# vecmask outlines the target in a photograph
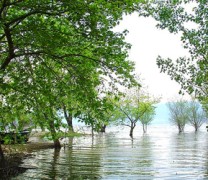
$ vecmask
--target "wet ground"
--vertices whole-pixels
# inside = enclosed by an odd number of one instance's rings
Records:
[[[26,179],[82,179],[123,179],[127,180],[138,179],[174,179],[178,180],[183,179],[208,179],[208,134],[205,129],[197,133],[196,133],[191,129],[182,134],[178,134],[175,128],[168,126],[151,126],[148,131],[148,134],[143,135],[140,128],[136,128],[134,139],[128,138],[128,129],[124,129],[114,128],[108,129],[108,133],[97,135],[93,138],[89,136],[72,138],[63,141],[67,146],[59,151],[52,149],[41,150],[33,153],[33,156],[25,159],[20,167],[24,168],[25,167],[30,168],[23,173],[12,179]]]

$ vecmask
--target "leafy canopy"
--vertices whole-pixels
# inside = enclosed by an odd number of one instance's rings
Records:
[[[147,16],[151,16],[158,21],[157,27],[164,29],[168,29],[172,33],[181,33],[181,42],[183,43],[183,47],[189,51],[189,57],[180,57],[175,61],[169,58],[166,59],[159,56],[157,59],[157,64],[163,73],[167,73],[171,78],[178,82],[181,86],[181,93],[188,92],[189,94],[193,94],[199,99],[207,102],[208,88],[207,90],[208,80],[208,53],[207,49],[208,43],[208,36],[207,21],[208,23],[207,1],[185,0],[181,1],[175,0],[177,1],[155,1],[141,7],[140,11],[140,15]]]
[[[127,87],[135,84],[133,70],[134,72],[134,63],[128,60],[128,52],[130,45],[124,41],[126,32],[120,33],[113,32],[112,28],[117,25],[122,18],[123,13],[132,13],[140,2],[136,0],[116,1],[111,2],[102,0],[90,1],[71,1],[41,0],[37,1],[31,0],[2,0],[0,3],[0,51],[1,55],[0,60],[0,93],[1,113],[1,121],[7,121],[8,113],[14,115],[8,119],[13,119],[20,108],[24,114],[31,113],[36,116],[37,123],[44,125],[43,119],[48,119],[47,126],[51,125],[51,122],[58,121],[55,113],[63,104],[67,104],[69,109],[75,105],[77,112],[79,107],[83,111],[90,108],[95,110],[99,97],[97,90],[98,86],[105,84],[105,78],[110,80],[109,86],[116,89],[117,83]]]

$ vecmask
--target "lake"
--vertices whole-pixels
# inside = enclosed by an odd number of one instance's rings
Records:
[[[124,128],[114,127],[108,128],[106,134],[98,134],[93,138],[89,136],[72,138],[62,141],[68,145],[59,151],[52,149],[42,150],[34,153],[34,156],[24,160],[23,167],[31,167],[26,172],[12,179],[32,179],[73,179],[77,180],[82,179],[90,179],[117,180],[121,179],[125,180],[140,179],[178,179],[176,180],[185,179],[208,179],[208,134],[203,126],[200,132],[195,133],[193,128],[189,127],[185,129],[185,133],[178,134],[176,128],[168,125],[153,125],[148,128],[148,133],[144,135],[140,126],[136,128],[133,141],[128,135],[129,133],[129,128]]]

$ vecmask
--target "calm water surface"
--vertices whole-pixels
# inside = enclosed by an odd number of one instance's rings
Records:
[[[67,140],[68,147],[62,148],[59,152],[52,149],[39,151],[34,153],[34,157],[26,159],[24,162],[23,167],[29,167],[33,168],[13,179],[68,179],[73,179],[77,180],[82,179],[117,179],[115,180],[123,179],[127,180],[138,179],[169,179],[173,180],[188,179],[208,179],[208,134],[205,129],[197,133],[191,130],[183,134],[177,134],[177,129],[169,126],[151,126],[147,135],[143,135],[141,129],[135,129],[135,135],[133,140],[128,137],[128,129],[111,128],[107,134],[96,135],[92,140],[91,136],[75,138]]]

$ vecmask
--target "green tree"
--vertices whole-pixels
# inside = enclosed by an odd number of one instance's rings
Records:
[[[169,102],[168,101],[167,106],[169,110],[170,116],[170,121],[172,124],[177,126],[179,133],[184,132],[185,125],[188,123],[189,113],[189,109],[188,102],[184,100],[180,99],[175,101]]]
[[[189,57],[178,57],[175,61],[169,58],[164,58],[160,56],[157,59],[157,64],[163,73],[167,73],[170,77],[176,81],[181,85],[181,89],[180,93],[188,92],[189,94],[193,94],[194,96],[202,101],[206,104],[208,95],[207,87],[208,81],[208,69],[207,56],[208,58],[207,43],[208,39],[207,34],[208,31],[207,26],[208,17],[207,8],[207,1],[185,0],[180,1],[176,0],[177,1],[162,1],[164,2],[156,1],[149,3],[140,8],[140,15],[147,16],[152,16],[158,22],[157,27],[164,29],[168,29],[172,33],[177,33],[181,35],[181,42],[183,43],[183,47],[189,52]]]
[[[140,2],[136,0],[116,1],[110,2],[102,0],[90,1],[64,1],[44,0],[36,1],[30,0],[26,1],[20,0],[2,0],[0,3],[0,51],[1,55],[0,60],[0,85],[1,111],[2,121],[7,121],[8,108],[14,113],[18,109],[14,104],[20,104],[26,114],[31,112],[34,116],[32,120],[34,124],[47,127],[51,132],[54,139],[54,144],[59,147],[58,139],[56,137],[56,126],[60,126],[60,122],[57,118],[57,110],[65,105],[68,109],[70,115],[74,100],[70,104],[71,95],[78,94],[84,94],[87,88],[89,99],[86,100],[83,95],[74,97],[79,102],[89,105],[90,93],[95,101],[97,95],[94,91],[98,85],[103,83],[101,77],[106,77],[109,81],[109,86],[116,88],[117,84],[126,86],[130,86],[134,80],[133,72],[134,68],[132,62],[128,60],[128,50],[131,46],[124,41],[126,32],[120,33],[116,33],[112,30],[119,22],[122,18],[123,13],[132,13]],[[66,101],[61,97],[66,97]],[[90,103],[93,105],[97,103]]]
[[[202,105],[201,107],[200,103],[193,99],[190,103],[189,101],[188,114],[188,120],[191,126],[192,125],[194,127],[196,132],[197,132],[199,128],[200,128],[202,124],[206,122],[207,119],[206,114],[202,108]]]
[[[144,120],[145,116],[150,110],[150,109],[154,110],[153,105],[157,103],[158,101],[157,99],[150,96],[145,90],[140,87],[136,88],[133,88],[129,90],[126,90],[126,93],[124,97],[120,101],[117,105],[118,110],[117,113],[117,119],[121,125],[127,126],[131,129],[130,130],[129,136],[133,138],[133,134],[134,128],[135,128],[138,121],[143,120]]]
[[[117,104],[119,100],[119,96],[122,96],[120,95],[115,95],[115,94],[110,96],[110,95],[107,96],[103,99],[105,104],[103,107],[103,111],[101,112],[103,112],[100,117],[102,121],[101,125],[100,132],[105,132],[107,126],[110,125],[115,124],[115,123],[117,119],[117,113],[118,109],[117,108]]]
[[[153,121],[155,114],[155,107],[150,103],[147,102],[143,104],[144,107],[143,108],[147,109],[144,114],[140,117],[140,121],[142,125],[143,129],[143,133],[146,133],[147,131],[147,126]]]

